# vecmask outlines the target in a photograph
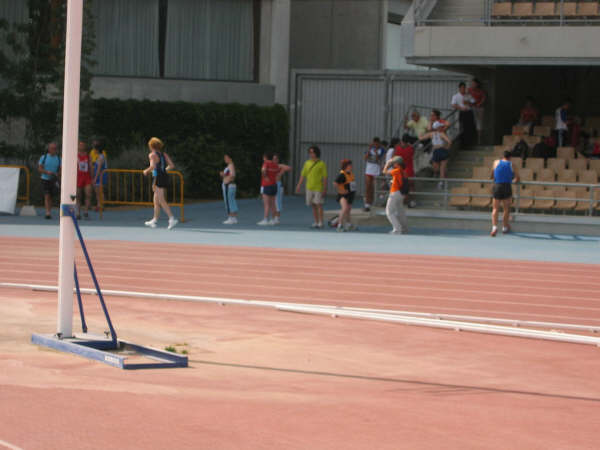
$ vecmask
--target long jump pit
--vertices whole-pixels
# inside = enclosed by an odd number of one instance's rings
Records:
[[[225,300],[230,298],[401,310],[420,305],[419,311],[509,317],[511,312],[523,319],[594,324],[600,317],[595,279],[587,276],[594,265],[513,262],[524,276],[546,274],[521,294],[500,294],[484,273],[499,262],[464,258],[404,257],[414,274],[404,277],[397,267],[381,266],[382,255],[335,252],[91,241],[90,245],[102,287],[108,290],[222,297],[224,302],[199,302],[111,295],[107,299],[112,318],[121,337],[160,349],[168,348],[189,355],[188,368],[126,371],[30,344],[31,332],[52,332],[56,326],[56,292],[0,286],[0,448],[20,449],[88,448],[119,449],[404,449],[463,448],[597,449],[597,431],[600,424],[600,349],[593,346],[434,328],[237,304]],[[0,239],[5,250],[0,256],[1,282],[43,285],[56,284],[56,239]],[[89,329],[102,332],[106,326],[94,295],[84,294]],[[359,258],[362,265],[350,264],[343,270],[306,271],[307,261],[319,260],[319,267],[332,267]],[[443,283],[423,284],[434,269]],[[164,266],[154,262],[178,254]],[[576,279],[579,286],[565,293]],[[123,257],[110,257],[118,248]],[[89,287],[89,279],[82,277],[83,287]],[[460,275],[462,289],[453,282]],[[377,277],[360,276],[380,271]]]

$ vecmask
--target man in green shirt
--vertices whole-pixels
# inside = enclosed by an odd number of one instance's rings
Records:
[[[296,189],[296,193],[300,193],[302,183],[306,178],[306,202],[307,206],[312,206],[313,211],[314,221],[311,228],[323,228],[323,205],[327,189],[327,168],[325,163],[319,159],[321,154],[320,150],[317,146],[313,146],[308,149],[310,159],[305,162]]]

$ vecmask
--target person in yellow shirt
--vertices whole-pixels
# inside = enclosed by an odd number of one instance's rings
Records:
[[[390,191],[386,206],[386,215],[393,228],[390,234],[404,234],[408,233],[408,225],[404,205],[404,200],[403,187],[406,188],[408,186],[403,186],[406,181],[404,173],[404,162],[402,157],[396,156],[386,163],[383,170],[384,174],[391,176],[392,180]]]
[[[325,163],[320,158],[321,152],[318,146],[311,146],[308,150],[309,154],[309,158],[304,165],[296,189],[296,193],[300,193],[302,184],[306,178],[306,206],[312,206],[313,211],[314,221],[311,228],[323,229],[323,205],[327,191],[327,168]]]
[[[107,169],[107,158],[104,141],[97,139],[92,142],[93,147],[89,154],[90,161],[92,168],[92,183],[95,192],[97,204],[95,210],[98,212],[102,204],[103,194],[103,187],[108,183],[108,174],[102,172]]]

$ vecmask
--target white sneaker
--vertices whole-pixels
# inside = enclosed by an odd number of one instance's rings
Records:
[[[151,228],[156,228],[157,221],[155,219],[151,219],[151,220],[144,222],[145,226],[147,226]]]
[[[269,220],[265,218],[260,221],[258,223],[257,221],[257,225],[261,226],[265,226],[269,225]]]
[[[176,226],[178,222],[178,220],[173,217],[169,219],[168,223],[168,227],[167,227],[169,230]]]
[[[314,222],[313,222],[311,226],[311,228],[315,229],[320,227],[319,226],[318,223]]]
[[[323,224],[322,223],[318,223],[316,226],[317,229],[321,229],[323,228]]]
[[[397,235],[401,234],[401,232],[396,230],[393,230],[388,233],[389,234],[393,235]]]
[[[344,232],[347,230],[340,224],[338,224],[336,228],[336,231],[339,232]]]
[[[227,225],[233,224],[232,217],[229,217],[224,221],[221,223]]]
[[[271,220],[271,224],[274,225],[279,225],[280,223],[280,218],[276,216],[277,217],[275,217]]]

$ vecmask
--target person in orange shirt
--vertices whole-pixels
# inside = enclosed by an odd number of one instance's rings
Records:
[[[390,234],[404,234],[408,233],[408,226],[404,204],[404,198],[407,186],[408,187],[404,172],[404,162],[402,157],[396,156],[386,163],[383,170],[384,174],[388,175],[392,177],[392,181],[386,207],[386,215],[393,228]]]

